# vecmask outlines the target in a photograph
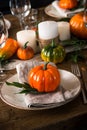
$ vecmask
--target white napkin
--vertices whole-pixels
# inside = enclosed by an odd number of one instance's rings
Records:
[[[72,15],[72,13],[78,13],[84,10],[84,8],[80,8],[76,9],[73,11],[68,10],[60,8],[58,5],[58,1],[54,1],[52,4],[52,5],[58,12],[61,16],[62,17],[68,17]]]
[[[58,90],[59,91],[43,94],[26,94],[22,96],[24,96],[24,100],[27,106],[30,106],[35,103],[43,104],[41,103],[46,104],[53,103],[57,103],[65,101],[62,91]],[[17,73],[18,75],[18,79],[20,83],[26,82],[28,81],[27,79],[28,71],[32,68],[37,65],[40,65],[42,63],[46,63],[44,62],[30,61],[31,62],[27,62],[21,63],[17,65],[16,66]],[[64,94],[66,99],[68,99],[72,98],[75,93],[74,91],[76,91],[75,89],[73,90],[64,90]],[[56,66],[55,64],[50,62],[50,64],[51,64],[55,66]]]
[[[71,90],[67,91],[69,90],[65,90],[65,91],[63,94],[59,89],[58,91],[44,94],[38,94],[40,95],[34,94],[29,94],[25,95],[25,99],[24,99],[27,106],[30,107],[32,106],[30,105],[34,105],[35,104],[36,105],[37,104],[41,105],[39,104],[44,105],[42,104],[47,105],[45,104],[51,105],[52,103],[56,103],[54,104],[64,102],[71,98],[73,98],[74,94],[74,92],[77,90],[72,91],[74,90],[69,91]]]

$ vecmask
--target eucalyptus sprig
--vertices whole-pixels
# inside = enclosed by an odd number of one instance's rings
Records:
[[[82,39],[78,39],[74,37],[75,38],[73,38],[69,40],[62,41],[62,45],[65,47],[69,46],[74,47],[74,51],[68,54],[67,55],[67,59],[69,59],[74,62],[76,63],[77,62],[81,60],[84,60],[85,58],[83,54],[82,55],[82,51],[86,46],[87,48],[87,40]]]
[[[7,82],[5,83],[9,86],[12,86],[13,88],[13,86],[18,88],[22,88],[22,90],[18,93],[21,94],[26,94],[30,93],[35,94],[44,94],[42,92],[38,92],[36,89],[31,87],[28,83],[24,82],[23,84],[18,82],[14,82],[10,83],[11,82]]]
[[[69,54],[67,54],[66,59],[66,60],[70,60],[75,63],[77,63],[79,61],[84,61],[85,60],[85,56],[80,52],[82,51],[76,51]]]
[[[62,41],[62,45],[65,46],[70,46],[68,45],[72,46],[71,45],[81,48],[79,49],[83,49],[87,44],[87,40],[81,39],[73,38],[69,40],[66,40]]]
[[[2,66],[6,65],[11,62],[15,62],[12,60],[6,60],[0,59],[0,62]]]

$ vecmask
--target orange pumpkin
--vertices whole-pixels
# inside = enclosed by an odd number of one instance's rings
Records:
[[[23,60],[27,60],[32,58],[34,55],[34,50],[29,46],[27,46],[28,42],[26,42],[24,46],[25,47],[19,47],[17,51],[17,55],[19,59]]]
[[[79,13],[73,16],[70,21],[70,27],[71,33],[75,35],[77,37],[83,39],[87,39],[87,27],[85,26],[84,19],[84,13],[82,12],[83,13]],[[87,16],[85,16],[86,18],[87,20]]]
[[[59,7],[66,9],[71,9],[76,7],[78,3],[78,1],[76,0],[60,0],[58,3]]]
[[[43,65],[39,65],[35,67],[32,69],[31,70],[28,75],[28,81],[31,87],[36,89],[40,92],[51,92],[56,90],[60,83],[60,74],[57,68],[47,63],[45,65],[41,64]]]

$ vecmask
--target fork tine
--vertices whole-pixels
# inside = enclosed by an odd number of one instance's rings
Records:
[[[77,76],[81,77],[81,76],[78,64],[77,63],[75,67],[76,67]]]
[[[76,69],[75,64],[72,64],[71,67],[72,73],[76,75],[77,73],[76,74]]]
[[[81,77],[81,75],[78,64],[72,64],[71,67],[72,72],[79,77]]]
[[[81,78],[81,74],[78,64],[71,64],[71,70],[73,74],[74,74],[80,79],[81,85],[82,86],[83,86],[83,82]],[[87,104],[87,100],[84,88],[82,87],[81,88],[83,98],[84,104]]]

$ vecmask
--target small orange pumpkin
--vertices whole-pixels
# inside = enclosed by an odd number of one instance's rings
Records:
[[[56,90],[60,83],[60,74],[57,68],[49,64],[48,65],[48,61],[45,65],[41,64],[43,65],[39,65],[35,67],[32,69],[31,70],[28,75],[28,81],[31,86],[31,87],[36,89],[40,92],[51,92]]]
[[[87,39],[87,27],[85,26],[84,19],[84,13],[82,12],[80,13],[79,13],[73,16],[70,21],[70,27],[71,33],[75,35],[77,37],[83,39]],[[86,18],[87,20],[87,16],[85,16]]]
[[[78,3],[78,1],[76,0],[60,0],[58,3],[59,7],[66,9],[71,9],[76,7]]]
[[[34,55],[34,50],[29,46],[27,46],[28,42],[26,42],[24,46],[25,47],[19,47],[17,51],[17,55],[19,59],[23,60],[27,60],[32,58]]]

